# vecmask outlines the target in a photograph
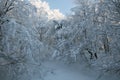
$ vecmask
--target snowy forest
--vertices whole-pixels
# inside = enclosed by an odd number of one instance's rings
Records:
[[[44,0],[0,0],[0,80],[120,80],[120,0],[73,0],[75,6],[69,10],[72,12],[68,15],[64,15],[57,10],[51,10],[48,3]]]

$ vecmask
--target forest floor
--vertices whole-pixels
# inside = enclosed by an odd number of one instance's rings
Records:
[[[45,69],[46,73],[44,75],[44,80],[96,80],[99,75],[99,72],[93,73],[93,71],[91,70],[85,69],[84,66],[81,66],[80,68],[80,64],[66,64],[62,62],[56,61],[48,61],[43,63],[44,68],[47,68]]]
[[[93,70],[84,66],[82,66],[79,64],[66,64],[62,62],[56,61],[47,61],[43,63],[43,65],[45,69],[44,71],[46,71],[44,75],[44,79],[42,80],[117,80],[114,76],[110,77],[109,75],[106,75],[100,78],[99,79],[100,75],[100,72],[98,71]]]

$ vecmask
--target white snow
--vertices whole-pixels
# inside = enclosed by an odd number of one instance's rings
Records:
[[[100,75],[96,74],[97,75],[89,74],[89,75],[81,68],[78,67],[81,65],[75,64],[73,65],[69,64],[65,64],[61,62],[57,62],[53,61],[54,62],[46,62],[43,64],[47,71],[46,70],[46,75],[44,76],[44,80],[96,80],[96,78]]]
[[[42,79],[47,80],[118,80],[120,79],[116,78],[116,76],[109,74],[102,73],[103,74],[101,77],[101,74],[99,71],[91,69],[84,65],[84,66],[77,63],[75,64],[66,64],[62,62],[58,61],[45,61],[43,64],[44,68],[46,72],[44,74],[44,78]]]
[[[60,20],[65,18],[65,15],[60,12],[59,9],[50,9],[50,8],[49,4],[45,1],[39,0],[30,0],[31,4],[33,4],[36,8],[40,9],[39,13],[37,14],[39,14],[44,11],[46,13],[44,14],[47,14],[48,19],[51,20],[51,19]],[[42,9],[43,11],[41,11]]]

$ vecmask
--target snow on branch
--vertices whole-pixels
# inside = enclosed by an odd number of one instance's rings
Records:
[[[14,3],[15,0],[2,0],[0,3],[0,17],[5,16],[3,15],[7,15],[5,14],[14,8],[13,2]]]

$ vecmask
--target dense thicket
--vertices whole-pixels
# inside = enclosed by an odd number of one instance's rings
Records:
[[[49,13],[51,11],[47,12],[44,7],[35,6],[35,4],[33,0],[29,1],[25,0],[0,0],[0,79],[5,80],[32,80],[35,78],[41,79],[42,77],[41,71],[43,73],[40,65],[43,60],[48,60],[52,59],[59,60],[69,63],[74,63],[87,64],[97,69],[110,72],[120,73],[120,0],[75,0],[76,5],[77,6],[71,9],[72,13],[72,14],[68,16],[67,15],[65,19],[61,20],[59,20],[55,18],[50,18]],[[34,1],[38,1],[40,0],[36,0]]]

